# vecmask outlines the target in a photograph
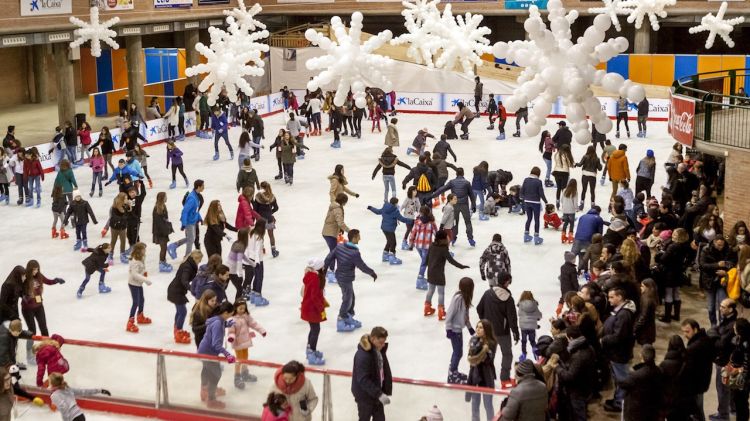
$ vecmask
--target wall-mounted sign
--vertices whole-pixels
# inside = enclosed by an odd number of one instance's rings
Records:
[[[205,5],[224,4],[229,4],[230,0],[198,0],[198,5]]]
[[[67,14],[72,13],[72,0],[20,0],[20,6],[21,16],[37,16],[44,15]]]
[[[670,107],[668,125],[668,131],[675,140],[689,147],[694,147],[695,105],[695,100],[684,96],[674,96],[670,93]]]
[[[332,3],[335,1],[333,0],[277,0],[277,3]]]
[[[530,6],[535,5],[541,10],[546,10],[547,6],[548,0],[505,0],[505,9],[510,10],[515,10],[528,9]]]
[[[102,11],[125,10],[130,10],[134,9],[134,0],[91,0],[90,4],[92,7],[96,6]]]
[[[154,0],[154,8],[190,8],[193,4],[193,0]]]

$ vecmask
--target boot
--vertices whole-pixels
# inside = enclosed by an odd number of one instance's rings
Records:
[[[427,290],[428,288],[428,282],[423,276],[419,275],[416,281],[416,289],[421,290]]]
[[[153,321],[149,318],[143,315],[143,313],[138,313],[137,316],[137,323],[140,324],[151,324],[152,322]]]
[[[524,235],[523,239],[524,243],[527,243],[532,241],[533,237],[527,232],[525,232]]]
[[[395,254],[390,254],[389,259],[389,264],[392,265],[400,265],[402,264],[402,260],[397,258]]]
[[[208,393],[207,388],[206,386],[201,386],[200,397],[201,401],[203,402],[207,401],[208,397]]]
[[[584,203],[585,202],[581,201],[578,207],[579,212],[580,211],[583,211],[584,207]]]
[[[520,131],[515,132],[512,136],[515,137],[519,137],[521,136]]]
[[[172,265],[169,264],[165,262],[159,262],[159,272],[164,273],[171,273],[173,269]]]
[[[126,327],[126,331],[133,333],[137,333],[139,332],[139,328],[136,326],[134,318],[129,318]]]
[[[169,186],[169,189],[175,189],[176,187],[176,181],[173,180]]]
[[[88,252],[88,247],[87,240],[82,240],[81,252],[85,253]]]
[[[538,233],[535,233],[534,238],[534,244],[537,245],[541,245],[543,242],[543,238],[539,237]]]
[[[674,312],[672,318],[673,320],[678,322],[680,321],[681,301],[682,300],[675,300],[673,304],[674,304]]]
[[[424,304],[424,315],[425,317],[430,316],[435,313],[435,309],[431,306],[431,303],[426,301]]]
[[[569,244],[573,244],[574,240],[574,235],[572,231],[568,233],[567,243]]]
[[[382,259],[381,257],[382,262],[390,262],[390,253],[386,251],[383,251],[382,254]]]
[[[500,140],[501,141],[506,139],[506,137],[505,133],[500,133],[496,138],[496,140]]]
[[[445,320],[446,316],[446,312],[444,306],[445,305],[438,305],[438,320],[441,321]]]
[[[56,228],[52,228],[51,233],[51,235],[53,239],[58,237],[59,236],[58,232]]]
[[[279,180],[283,178],[283,175],[281,174],[279,174],[274,177],[275,180]]]
[[[76,240],[76,241],[73,248],[74,248],[74,251],[79,251],[81,249],[82,241],[80,240]]]
[[[98,286],[99,293],[102,294],[110,293],[111,292],[111,288],[107,286],[102,282],[100,282]]]
[[[224,410],[226,406],[226,404],[225,403],[214,399],[215,400],[208,400],[206,403],[207,408],[211,409],[220,410]]]
[[[213,160],[215,161],[219,160],[219,156],[220,157],[218,152],[216,152],[213,156]]]
[[[338,282],[336,280],[335,274],[332,270],[328,270],[326,274],[326,278],[328,283],[334,283]]]
[[[275,258],[279,256],[279,254],[278,250],[274,247],[272,245],[271,251],[272,257]]]
[[[659,318],[659,322],[660,321],[664,323],[671,323],[672,319],[671,316],[673,305],[673,303],[671,303],[665,302],[664,307],[665,308],[663,316]]]
[[[409,246],[407,240],[403,238],[401,246],[401,250],[409,250]]]
[[[617,132],[616,130],[616,134],[615,136],[616,138],[620,138],[620,134],[619,129]]]
[[[108,266],[112,266],[113,264],[113,255],[114,254],[110,253],[107,258],[106,262]]]
[[[129,262],[129,257],[127,254],[123,253],[120,254],[120,259],[121,263],[126,264],[130,263]]]
[[[257,382],[257,377],[254,375],[249,373],[248,367],[244,366],[243,366],[241,370],[241,377],[244,382]],[[312,352],[316,355],[320,355],[322,358],[322,353],[318,353],[314,351]]]
[[[490,124],[487,128],[487,130],[494,130],[494,124]]]
[[[241,375],[240,373],[235,373],[234,378],[234,384],[235,388],[242,390],[244,390],[245,386],[245,384],[242,380]]]
[[[66,232],[64,228],[61,228],[60,231],[60,237],[61,239],[65,239],[69,238],[69,236]]]
[[[312,350],[308,349],[307,356],[306,354],[308,364],[311,365],[316,365],[320,366],[325,364],[325,361],[321,355]]]
[[[337,322],[337,332],[350,332],[355,330],[357,328],[353,325],[346,322],[348,321],[343,319],[338,319]]]
[[[566,244],[567,242],[567,235],[564,231],[561,235],[561,242],[562,244]]]
[[[174,338],[175,343],[180,344],[190,344],[190,338],[189,333],[187,337],[185,334],[187,332],[174,328],[173,332]]]
[[[172,244],[168,244],[167,249],[168,255],[169,253],[170,258],[175,259],[177,258],[177,253],[176,251],[177,247],[175,243],[170,243]]]

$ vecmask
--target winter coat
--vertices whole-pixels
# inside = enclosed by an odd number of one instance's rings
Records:
[[[584,337],[580,337],[580,340],[570,344],[569,357],[557,368],[557,377],[560,384],[564,389],[568,396],[575,399],[588,399],[595,388],[596,368],[592,362],[596,360],[596,355],[593,348]]]
[[[167,150],[167,165],[168,167],[171,161],[172,166],[177,166],[183,164],[183,152],[178,148],[176,147],[170,150]]]
[[[98,248],[94,248],[90,250],[90,255],[85,258],[82,262],[82,266],[83,265],[87,274],[92,274],[98,270],[102,270],[108,267],[108,263],[106,261],[109,256]]]
[[[227,118],[226,114],[222,113],[218,116],[212,114],[210,118],[211,122],[211,128],[218,133],[222,133],[223,131],[227,130]]]
[[[16,357],[17,343],[19,339],[32,339],[32,332],[23,329],[18,337],[11,335],[9,330],[4,325],[0,324],[0,366],[5,367],[16,363]]]
[[[469,342],[469,346],[467,354],[467,359],[470,365],[470,369],[468,374],[467,385],[494,388],[494,381],[496,378],[496,372],[494,364],[494,360],[496,353],[496,346],[491,347],[483,342],[482,339],[476,336],[472,336]]]
[[[21,282],[10,282],[6,280],[0,289],[0,316],[0,322],[8,321],[10,320],[19,319],[18,303],[23,294],[23,286]]]
[[[382,207],[378,209],[368,205],[368,210],[378,215],[382,215],[381,230],[385,232],[395,232],[399,221],[405,223],[413,223],[414,219],[407,218],[400,214],[397,206],[390,203],[384,203]]]
[[[483,169],[479,167],[475,167],[473,170],[473,176],[471,184],[472,190],[477,191],[481,191],[483,195],[488,188],[488,181],[487,177],[488,177],[487,173]]]
[[[252,204],[257,213],[268,222],[271,223],[275,222],[275,217],[272,215],[280,209],[274,196],[268,197],[264,193],[260,193],[256,195],[255,199]]]
[[[543,201],[547,204],[547,200],[544,191],[543,185],[541,181],[538,177],[534,176],[528,176],[523,182],[520,192],[520,198],[526,202],[535,203],[540,203]]]
[[[84,200],[74,200],[70,202],[64,218],[63,225],[67,225],[72,214],[77,225],[84,225],[89,223],[89,216],[96,225],[98,222],[89,203]]]
[[[414,220],[414,225],[410,233],[408,240],[408,244],[419,249],[428,249],[433,241],[435,233],[439,230],[436,224],[428,218],[421,216]]]
[[[211,317],[206,321],[206,331],[199,345],[198,350],[198,354],[210,355],[214,356],[221,355],[227,356],[231,355],[223,346],[225,331],[225,320],[219,315]]]
[[[281,142],[280,149],[281,160],[282,164],[294,164],[296,161],[296,150],[303,149],[310,149],[303,145],[293,140]]]
[[[241,350],[250,348],[253,344],[252,338],[256,336],[253,331],[260,333],[262,335],[266,335],[266,330],[248,313],[240,315],[234,315],[232,319],[235,323],[228,328],[228,341],[232,344],[232,348],[236,350]]]
[[[654,343],[656,339],[656,303],[650,300],[646,303],[641,302],[641,304],[634,322],[633,332],[636,338],[637,343],[641,345]]]
[[[702,394],[708,391],[712,378],[713,361],[715,356],[714,341],[706,334],[705,330],[701,328],[688,342],[686,349],[684,360],[683,372],[685,376],[689,376],[689,382],[687,377],[680,382],[680,396],[686,396]]]
[[[221,254],[222,249],[221,242],[224,238],[226,236],[225,229],[236,232],[237,229],[225,221],[219,221],[217,224],[208,224],[204,237],[204,243],[207,255],[210,256],[214,254]]]
[[[180,219],[182,227],[186,227],[188,226],[197,224],[198,222],[202,222],[202,218],[199,213],[199,210],[201,202],[197,192],[193,189],[188,195],[184,203]]]
[[[92,396],[101,393],[101,389],[81,389],[66,387],[63,389],[52,389],[52,392],[50,396],[51,402],[57,409],[61,416],[63,421],[71,421],[83,415],[83,413],[76,401],[76,397],[81,397]]]
[[[351,389],[354,399],[358,402],[374,404],[378,402],[379,397],[384,394],[387,395],[392,395],[392,376],[387,354],[388,343],[379,352],[381,357],[378,357],[378,352],[370,342],[369,335],[363,335],[360,340],[354,358]]]
[[[542,317],[542,314],[538,306],[538,302],[534,300],[523,300],[518,303],[518,322],[520,330],[537,330],[538,324]]]
[[[344,209],[338,202],[331,202],[326,216],[322,232],[322,235],[336,238],[340,232],[347,232],[350,230],[344,221]]]
[[[616,150],[612,154],[607,162],[607,167],[610,179],[614,182],[618,182],[622,180],[629,180],[631,179],[627,156],[624,150]]]
[[[325,269],[327,270],[335,261],[336,265],[335,275],[338,283],[347,282],[353,282],[355,278],[355,269],[358,268],[363,272],[373,277],[376,276],[375,272],[368,266],[362,260],[358,246],[347,241],[346,243],[337,245],[327,256],[325,260]]]
[[[33,286],[31,292],[24,288],[23,296],[21,298],[21,307],[23,311],[35,310],[43,305],[43,295],[44,285],[55,285],[60,282],[60,278],[49,279],[38,272],[33,281]]]
[[[582,171],[582,175],[592,176],[596,176],[598,171],[600,171],[603,169],[602,164],[599,158],[595,156],[591,157],[584,155],[581,159],[575,166],[577,167],[581,167]]]
[[[632,301],[628,300],[615,310],[612,315],[605,320],[603,330],[601,341],[602,348],[605,354],[613,362],[622,364],[627,363],[632,359],[635,340],[633,333],[633,321],[636,308]]]
[[[578,277],[578,273],[577,268],[575,264],[571,262],[565,262],[560,269],[559,281],[560,281],[561,296],[560,300],[562,301],[567,292],[572,291],[578,291],[579,287]]]
[[[400,146],[399,139],[399,135],[397,127],[393,124],[388,124],[384,144],[390,147],[395,147]]]
[[[50,374],[55,373],[64,374],[69,371],[69,366],[68,362],[63,356],[59,350],[64,343],[64,339],[59,335],[55,334],[51,336],[51,340],[39,343],[36,353],[37,372],[36,379],[36,383],[38,387],[42,387],[45,372]]]
[[[114,207],[110,208],[110,213],[109,222],[110,228],[118,230],[122,230],[127,229],[128,221],[131,210],[127,205],[123,207],[124,211],[122,212]]]
[[[456,166],[447,162],[444,158],[432,158],[431,163],[434,167],[437,173],[438,180],[446,180],[449,176],[448,167],[454,170],[458,170]]]
[[[737,319],[737,315],[736,313],[726,317],[722,317],[716,329],[718,336],[716,339],[716,356],[714,361],[716,365],[723,367],[729,363],[730,357],[734,348],[733,341],[735,337],[734,329],[734,325]]]
[[[318,398],[310,380],[302,372],[298,375],[296,380],[291,386],[285,383],[280,367],[274,375],[274,383],[269,392],[284,394],[290,406],[291,412],[289,415],[289,421],[312,421],[312,415],[318,404]],[[302,402],[305,402],[306,410],[301,409]]]
[[[357,193],[350,190],[347,186],[348,182],[345,178],[341,179],[335,175],[329,175],[328,179],[330,183],[329,196],[331,202],[334,202],[339,193],[345,193],[351,196],[357,196]]]
[[[159,244],[169,241],[169,235],[174,232],[173,226],[169,220],[168,212],[166,208],[163,214],[158,214],[155,207],[152,213],[152,226],[153,244]]]
[[[685,260],[690,250],[689,242],[680,243],[670,242],[663,253],[659,253],[655,256],[655,260],[658,265],[659,269],[660,278],[664,287],[678,287],[682,284],[685,277],[684,273],[685,269]]]
[[[477,307],[477,312],[480,318],[489,320],[492,325],[494,333],[496,337],[505,336],[512,334],[514,339],[518,340],[519,336],[518,323],[516,309],[514,300],[509,290],[500,286],[490,288],[483,294]]]
[[[457,160],[456,156],[449,143],[447,140],[440,140],[435,144],[433,148],[432,155],[438,154],[444,159],[448,159],[448,152],[453,158],[455,162]]]
[[[649,179],[652,181],[655,179],[655,167],[656,169],[655,163],[651,164],[652,160],[648,158],[643,158],[639,163],[636,171],[636,175],[642,177]]]
[[[656,421],[660,420],[659,413],[663,393],[662,384],[663,377],[660,369],[653,363],[643,363],[635,365],[627,378],[620,382],[620,386],[625,392],[625,396],[623,404],[623,421]]]
[[[559,149],[565,144],[570,145],[572,141],[572,133],[567,126],[562,126],[557,130],[552,139],[555,144],[556,148]]]
[[[146,269],[145,262],[134,259],[131,259],[129,264],[128,283],[130,285],[140,287],[145,283],[149,286],[151,283],[146,276]]]
[[[545,420],[548,400],[548,396],[545,383],[537,379],[535,375],[532,374],[521,377],[517,382],[517,386],[511,389],[508,399],[506,407],[502,410],[501,421],[534,421]]]
[[[475,208],[475,198],[472,189],[471,183],[462,176],[458,176],[451,180],[443,186],[439,188],[433,193],[432,197],[436,197],[449,190],[456,196],[458,205],[466,205],[470,203],[472,208]]]
[[[443,213],[441,218],[440,227],[438,228],[448,230],[452,229],[455,224],[455,211],[453,205],[449,203],[447,203],[442,210]]]
[[[567,160],[560,151],[559,151],[554,154],[553,159],[553,172],[560,173],[569,173],[571,168],[574,164],[574,162],[568,162]]]
[[[310,323],[319,323],[327,320],[325,313],[325,309],[328,303],[325,299],[323,291],[320,286],[320,282],[317,271],[306,272],[303,278],[304,289],[302,301],[300,309],[301,313],[301,319]]]
[[[236,187],[238,192],[241,192],[243,187],[253,187],[256,189],[260,189],[259,179],[258,179],[256,170],[253,167],[248,170],[243,168],[238,173],[236,181]]]
[[[663,360],[660,364],[659,367],[662,372],[662,391],[660,392],[663,396],[662,401],[662,406],[663,412],[668,412],[673,410],[673,404],[679,397],[678,392],[681,382],[681,376],[684,359],[683,353],[675,350],[667,350]]]
[[[455,117],[453,121],[454,125],[459,123],[460,122],[465,122],[469,120],[469,119],[473,119],[475,116],[474,114],[468,106],[463,106],[458,112]]]
[[[425,175],[427,179],[432,190],[434,190],[437,182],[437,178],[432,171],[428,165],[420,162],[416,166],[412,168],[407,176],[403,179],[402,184],[403,189],[406,189],[406,186],[409,181],[412,181],[414,186],[418,185],[420,177],[423,175]],[[421,193],[427,193],[426,191]]]
[[[244,275],[243,263],[244,259],[244,254],[247,247],[240,242],[236,241],[231,244],[230,250],[224,263],[225,265],[229,267],[229,271],[230,275],[237,275],[242,278]]]
[[[511,274],[511,262],[507,250],[503,244],[499,242],[492,242],[483,252],[479,260],[479,268],[482,279],[488,278],[490,286],[496,286],[499,277],[501,273],[506,273]]]
[[[463,265],[455,260],[450,254],[448,244],[442,245],[432,244],[429,249],[425,263],[427,266],[428,283],[439,286],[445,286],[446,282],[445,275],[445,265],[446,261],[450,262],[453,266],[463,269],[469,268],[467,266]]]
[[[92,169],[93,174],[94,173],[102,173],[106,164],[103,156],[101,155],[97,155],[99,156],[93,156],[90,158],[89,165]]]
[[[405,217],[410,218],[415,218],[421,206],[420,202],[418,198],[407,198],[401,203],[400,209]]]
[[[198,266],[192,258],[188,257],[179,266],[173,279],[170,283],[167,290],[167,300],[174,304],[182,305],[188,303],[187,295],[190,288],[190,284],[198,272]]]
[[[63,193],[71,193],[74,189],[79,188],[74,175],[72,169],[63,170],[61,169],[58,173],[55,179],[54,185],[59,185],[62,187]]]
[[[66,147],[72,147],[77,146],[78,143],[77,138],[77,134],[76,130],[71,127],[66,127],[64,130],[64,136]]]
[[[577,229],[575,233],[574,239],[580,241],[587,242],[591,242],[593,235],[597,233],[602,234],[604,223],[598,212],[592,208],[584,215],[579,218],[577,222]]]
[[[235,223],[235,228],[238,230],[248,227],[253,227],[257,219],[261,217],[253,208],[252,204],[247,198],[240,194],[238,197],[238,209],[236,214]]]
[[[649,102],[647,98],[642,99],[637,105],[637,115],[640,117],[647,117],[649,113]]]
[[[384,152],[378,160],[378,164],[375,168],[372,175],[373,180],[378,171],[382,168],[382,172],[384,176],[389,175],[395,175],[395,168],[397,165],[405,168],[410,171],[411,167],[404,163],[399,161],[395,154],[391,153]]]
[[[714,246],[713,243],[709,243],[701,250],[699,262],[700,272],[700,286],[705,289],[720,287],[720,283],[722,276],[718,275],[717,271],[722,270],[727,271],[733,266],[731,250],[727,244],[721,251]],[[724,261],[728,264],[723,268],[718,265],[720,261]]]
[[[102,155],[112,155],[115,151],[115,146],[112,140],[111,133],[110,135],[100,134],[100,135],[95,143],[89,147],[89,151],[96,147],[100,147],[100,151]]]
[[[24,176],[27,180],[30,177],[34,177],[39,176],[43,182],[44,178],[44,171],[42,167],[41,162],[37,159],[29,160],[28,158],[24,163],[24,171],[23,169]]]
[[[461,332],[464,327],[469,328],[473,328],[470,321],[470,318],[468,309],[461,294],[454,294],[451,300],[447,310],[445,322],[446,331]]]

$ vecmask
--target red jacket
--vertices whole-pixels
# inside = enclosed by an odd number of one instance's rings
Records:
[[[91,137],[90,135],[91,131],[89,130],[78,130],[78,135],[80,138],[82,146],[83,145],[87,145],[91,144]]]
[[[67,361],[62,355],[59,348],[64,344],[64,339],[59,335],[55,334],[51,337],[52,341],[46,341],[42,342],[36,352],[36,360],[38,368],[36,381],[37,385],[42,388],[45,370],[49,373],[57,373],[64,374],[69,371],[69,365]],[[58,346],[52,342],[57,342]]]
[[[45,284],[48,285],[55,285],[59,282],[54,279],[50,279],[38,273],[35,278],[33,284],[33,288],[30,295],[24,288],[23,295],[21,301],[22,310],[34,310],[43,305],[43,301],[42,296]]]
[[[239,195],[238,200],[238,208],[235,221],[235,226],[237,230],[248,227],[251,227],[255,225],[255,220],[263,217],[255,211],[252,206],[244,196]]]
[[[325,300],[322,289],[320,287],[320,282],[317,271],[305,272],[303,280],[304,286],[304,292],[301,307],[301,319],[308,322],[315,323],[319,323],[326,320],[325,313],[325,309],[328,303]]]
[[[41,164],[38,159],[33,160],[25,159],[24,162],[24,176],[25,178],[37,176],[41,176],[41,179],[44,180],[44,172]]]

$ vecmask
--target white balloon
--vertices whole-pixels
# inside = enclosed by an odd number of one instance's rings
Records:
[[[587,130],[582,130],[574,133],[574,137],[575,141],[579,144],[584,145],[588,144],[591,140],[591,133]]]
[[[607,73],[602,79],[602,87],[606,90],[610,92],[618,92],[620,87],[624,82],[624,78],[620,75],[616,73]]]
[[[612,119],[606,118],[600,123],[602,124],[597,124],[597,130],[601,133],[607,133],[611,131],[613,127]]]
[[[527,136],[532,137],[539,135],[541,128],[539,125],[530,123],[526,125],[524,129]]]
[[[362,97],[360,97],[355,100],[355,105],[359,108],[365,108],[366,104],[366,99]]]
[[[645,97],[645,92],[644,88],[640,85],[634,85],[629,88],[627,94],[627,98],[634,102],[638,102],[642,101]]]

